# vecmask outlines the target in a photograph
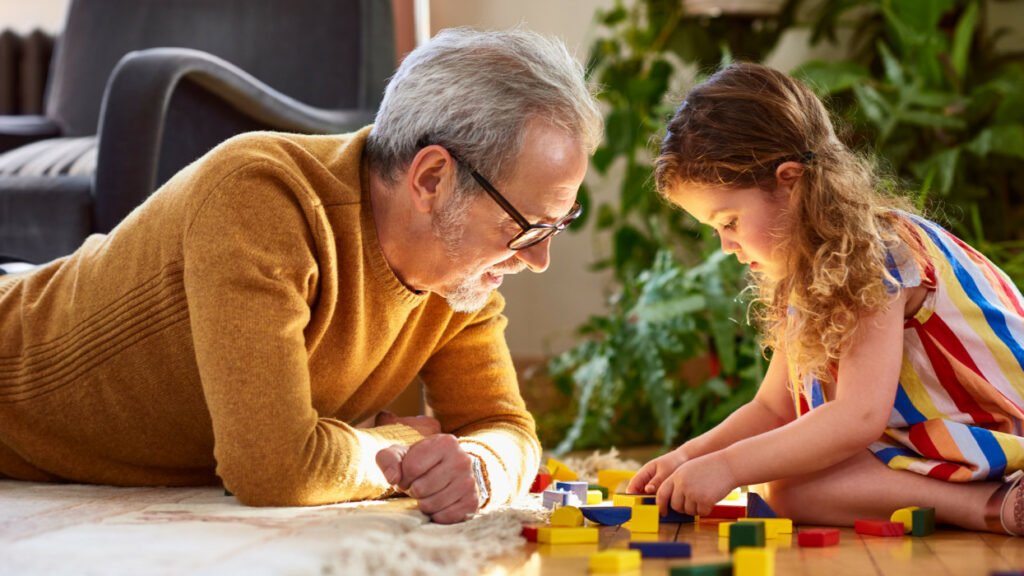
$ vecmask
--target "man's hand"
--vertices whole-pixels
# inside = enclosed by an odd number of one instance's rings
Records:
[[[472,457],[463,450],[454,436],[446,434],[433,434],[410,446],[394,445],[379,451],[376,456],[376,462],[389,482],[418,500],[418,508],[436,523],[447,524],[459,522],[479,509],[479,492],[472,465]]]
[[[439,421],[431,417],[422,415],[418,416],[400,417],[386,410],[383,410],[376,415],[374,426],[381,426],[395,424],[402,424],[415,429],[424,437],[436,434],[440,434],[442,430]]]

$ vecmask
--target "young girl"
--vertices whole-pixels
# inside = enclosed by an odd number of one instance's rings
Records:
[[[859,518],[886,518],[896,509],[909,506],[935,507],[937,521],[967,528],[1020,535],[1024,532],[1024,491],[1018,485],[1024,463],[1024,299],[1005,274],[973,249],[932,222],[911,213],[905,204],[880,192],[870,166],[837,140],[824,106],[805,86],[774,70],[755,64],[736,64],[723,69],[689,94],[670,122],[655,169],[660,193],[720,234],[722,249],[751,266],[760,305],[754,309],[773,355],[757,396],[712,430],[645,464],[628,486],[631,492],[657,493],[658,507],[704,515],[736,486],[767,483],[767,500],[779,514],[803,523],[849,525]]]

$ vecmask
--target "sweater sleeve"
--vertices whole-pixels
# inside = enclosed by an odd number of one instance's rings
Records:
[[[401,424],[360,430],[332,418],[320,418],[312,406],[305,333],[318,290],[317,234],[324,230],[322,207],[312,194],[304,194],[304,185],[288,171],[260,161],[247,163],[222,178],[194,211],[183,240],[184,278],[196,358],[213,429],[218,475],[239,500],[248,505],[311,505],[386,496],[390,488],[375,462],[376,451],[394,443],[410,444],[422,438],[415,430]]]
[[[520,394],[516,375],[504,335],[507,319],[501,314],[505,300],[496,292],[485,307],[435,353],[420,372],[427,388],[427,401],[446,431],[456,435],[465,451],[480,459],[489,494],[485,507],[507,503],[527,490],[537,472],[540,456],[540,446],[535,431],[535,423]]]

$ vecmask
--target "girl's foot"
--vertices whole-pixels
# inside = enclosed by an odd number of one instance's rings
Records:
[[[985,519],[988,529],[994,532],[1001,532],[1016,536],[1024,536],[1024,485],[1021,481],[1024,476],[1024,471],[1017,471],[1006,479],[1002,485],[991,495],[986,505]]]

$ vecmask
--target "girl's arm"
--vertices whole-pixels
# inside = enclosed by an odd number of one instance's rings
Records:
[[[721,452],[738,485],[755,484],[788,476],[818,471],[846,460],[865,448],[882,435],[892,412],[902,362],[904,307],[906,295],[904,290],[887,308],[863,317],[851,344],[839,361],[835,399],[778,429],[736,443]]]
[[[684,462],[662,483],[657,493],[657,502],[663,514],[667,507],[690,514],[705,514],[735,486],[757,484],[789,476],[818,471],[848,459],[865,448],[882,434],[891,414],[902,361],[903,311],[907,294],[904,290],[888,308],[862,317],[857,333],[840,360],[835,399],[782,426],[736,442],[730,446]]]
[[[650,461],[642,467],[630,482],[628,491],[634,493],[653,493],[676,468],[688,460],[722,449],[738,441],[777,428],[796,417],[787,386],[788,381],[785,350],[776,349],[763,381],[754,399],[736,410],[720,424],[707,432],[688,441],[674,451]]]

